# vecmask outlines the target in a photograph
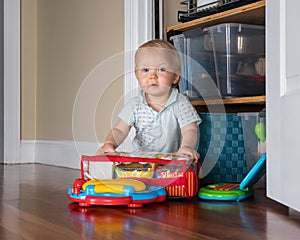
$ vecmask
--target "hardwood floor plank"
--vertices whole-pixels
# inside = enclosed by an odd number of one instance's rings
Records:
[[[41,239],[45,240],[50,239],[139,239],[251,239],[297,239],[300,234],[300,218],[289,215],[288,208],[265,197],[265,189],[257,189],[255,197],[239,202],[201,201],[198,197],[191,200],[183,199],[172,199],[162,203],[149,204],[137,209],[131,209],[126,206],[99,206],[83,208],[72,202],[67,198],[67,189],[80,174],[78,170],[35,164],[26,164],[24,165],[0,165],[0,217],[0,239]]]
[[[14,234],[16,233],[12,232],[5,228],[1,226],[0,227],[0,237],[1,235],[0,239],[12,239],[10,240],[16,239],[20,239],[19,234]]]
[[[18,209],[7,204],[2,204],[2,213],[3,219],[0,224],[4,228],[12,232],[16,235],[19,234],[22,238],[27,239],[68,239],[73,238],[75,239],[81,236],[74,231],[58,225],[51,222],[46,219],[41,218],[35,215],[33,215],[25,211]]]

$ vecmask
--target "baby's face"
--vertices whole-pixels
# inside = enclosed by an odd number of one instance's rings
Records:
[[[165,49],[161,48],[155,48],[144,48],[140,49],[136,57],[136,71],[135,69],[136,76],[141,87],[148,95],[157,96],[163,96],[170,93],[172,86],[178,82],[180,78],[175,62],[174,57],[170,50]]]

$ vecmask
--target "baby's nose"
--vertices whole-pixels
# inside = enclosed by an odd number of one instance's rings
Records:
[[[150,73],[150,77],[156,77],[157,75],[157,69],[153,68],[149,70]]]

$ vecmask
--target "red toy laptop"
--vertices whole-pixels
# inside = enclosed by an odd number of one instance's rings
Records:
[[[155,154],[151,153],[143,154],[116,153],[116,154],[93,156],[82,156],[81,161],[81,178],[75,180],[73,186],[68,189],[68,198],[74,202],[78,202],[80,206],[105,205],[127,205],[130,207],[139,207],[146,203],[157,202],[165,201],[166,197],[181,197],[190,198],[196,195],[198,191],[198,178],[197,173],[199,169],[193,166],[192,162],[189,158],[172,154]],[[114,179],[106,180],[101,180],[97,179],[92,175],[97,162],[113,162],[113,175]]]

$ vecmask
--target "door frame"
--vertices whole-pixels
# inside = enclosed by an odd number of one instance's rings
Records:
[[[4,16],[4,89],[3,87],[4,95],[4,150],[3,163],[7,164],[16,163],[20,163],[20,0],[4,0],[3,12]]]
[[[133,70],[135,66],[134,59],[135,50],[143,43],[149,40],[154,38],[155,34],[154,12],[155,2],[154,0],[124,0],[124,104],[130,99],[138,94],[139,87]],[[127,151],[133,151],[131,140],[134,136],[133,131],[130,131],[128,139],[127,137],[121,147],[121,149],[125,149]]]
[[[20,136],[21,125],[20,118],[20,74],[20,16],[21,12],[20,4],[20,0],[4,0],[4,86],[4,149],[3,164],[20,163],[20,152],[21,148],[20,143],[21,141]],[[154,17],[153,19],[154,0],[149,0],[142,1],[136,0],[124,0],[124,53],[133,52],[141,43],[153,38],[154,34]],[[132,89],[137,89],[138,85],[136,79],[126,72],[134,67],[133,55],[129,55],[125,54],[124,63],[124,89],[125,101],[132,97]]]
[[[124,0],[124,89],[125,103],[137,92],[132,90],[138,88],[138,84],[135,78],[133,70],[134,68],[134,54],[139,45],[144,42],[153,38],[154,34],[154,17],[153,19],[154,1],[152,0],[146,0],[142,1],[136,0]]]

